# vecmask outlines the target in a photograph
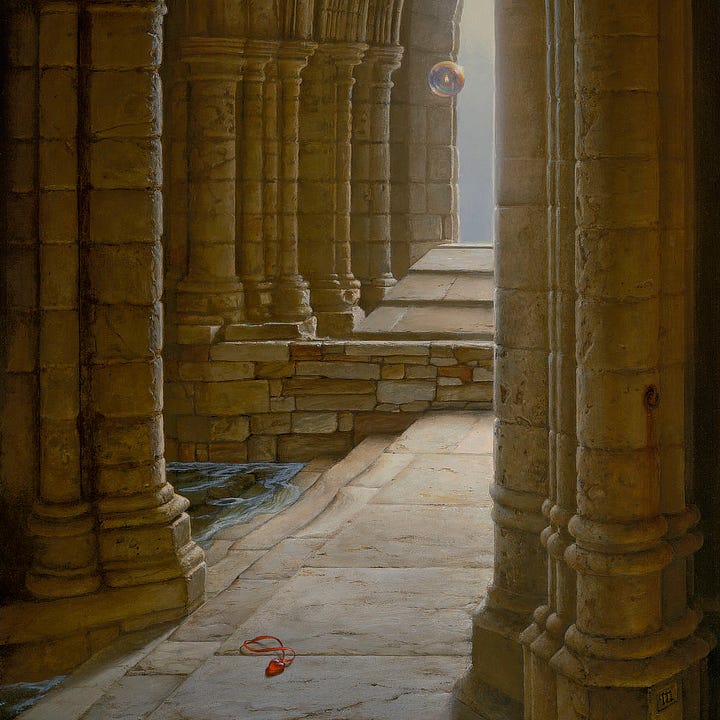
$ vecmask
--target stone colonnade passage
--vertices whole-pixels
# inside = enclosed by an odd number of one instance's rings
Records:
[[[398,45],[403,2],[366,2],[351,11],[330,3],[290,3],[282,11],[215,8],[206,18],[190,3],[183,22],[176,21],[170,44],[171,101],[168,105],[169,229],[167,278],[173,340],[183,344],[212,341],[214,337],[234,340],[315,335],[348,337],[364,314],[360,306],[373,309],[396,281],[392,273],[390,131],[391,74],[399,67],[404,50]]]
[[[495,574],[487,596],[474,621],[473,667],[458,685],[457,697],[484,719],[599,720],[618,717],[705,720],[701,674],[710,643],[698,627],[702,616],[692,603],[691,557],[703,543],[694,529],[700,515],[687,498],[692,489],[685,479],[686,302],[692,198],[689,190],[690,122],[678,108],[689,107],[688,6],[682,1],[619,6],[599,0],[555,0],[548,2],[496,1],[497,51],[497,214],[495,430]]]

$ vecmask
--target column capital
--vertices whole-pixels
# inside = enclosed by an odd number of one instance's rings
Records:
[[[87,0],[85,7],[89,12],[96,13],[101,13],[105,12],[114,13],[166,14],[167,10],[165,0]]]
[[[318,46],[317,53],[327,55],[336,65],[353,67],[361,63],[364,55],[369,46],[365,43],[349,42],[344,43],[323,43]]]
[[[305,41],[283,41],[279,46],[277,52],[278,68],[281,79],[294,79],[299,77],[301,71],[306,67],[310,57],[314,54],[318,46],[316,43]]]
[[[243,70],[245,63],[244,50],[246,42],[241,39],[194,37],[187,37],[180,40],[181,61],[187,65],[189,69],[188,75],[192,79],[238,79]]]

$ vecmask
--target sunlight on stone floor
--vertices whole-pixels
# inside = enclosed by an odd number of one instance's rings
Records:
[[[228,720],[232,719],[289,720],[318,716],[341,720],[439,720],[450,718],[451,688],[469,662],[472,611],[479,603],[491,577],[492,551],[489,487],[492,476],[492,414],[463,412],[426,415],[399,437],[371,436],[339,463],[321,459],[310,462],[294,481],[304,492],[299,500],[280,514],[224,529],[208,552],[208,601],[182,623],[153,638],[143,635],[128,636],[90,661],[21,718],[28,720]],[[267,659],[239,655],[242,641],[260,634],[275,634],[299,653],[296,662],[283,674],[270,680],[263,675]]]

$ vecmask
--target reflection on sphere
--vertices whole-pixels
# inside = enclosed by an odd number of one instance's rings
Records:
[[[428,77],[428,84],[433,93],[442,97],[449,97],[457,95],[463,88],[465,83],[465,75],[462,67],[451,61],[442,61],[433,66],[429,72]]]

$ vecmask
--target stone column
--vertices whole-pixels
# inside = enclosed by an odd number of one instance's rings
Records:
[[[548,252],[546,172],[547,164],[546,21],[544,0],[497,0],[496,5],[496,208],[495,229],[496,276],[495,395],[495,479],[491,492],[494,501],[495,543],[495,571],[487,596],[473,619],[473,665],[458,687],[458,698],[485,717],[521,718],[523,714],[523,655],[519,636],[531,621],[535,609],[546,601],[547,563],[540,536],[547,523],[541,509],[548,494],[548,285],[546,272]]]
[[[243,40],[198,37],[184,39],[181,43],[181,56],[188,69],[189,85],[188,118],[188,260],[187,276],[178,284],[177,306],[180,324],[214,326],[240,321],[242,315],[243,301],[242,289],[236,274],[236,94],[243,67]]]
[[[576,73],[576,157],[577,235],[576,244],[577,322],[577,512],[568,525],[575,540],[564,556],[577,575],[576,621],[565,634],[565,646],[552,660],[558,676],[558,717],[600,720],[610,712],[625,717],[656,717],[695,718],[699,716],[683,705],[683,688],[689,669],[709,651],[707,645],[692,634],[698,618],[685,612],[686,587],[683,581],[670,605],[662,587],[674,574],[670,567],[678,551],[674,541],[692,521],[692,513],[678,522],[663,515],[664,505],[673,512],[684,502],[675,489],[683,484],[672,462],[673,497],[667,496],[660,471],[664,404],[682,417],[682,406],[673,402],[673,391],[660,389],[663,378],[670,380],[674,374],[661,367],[661,297],[663,285],[659,226],[666,213],[661,207],[659,148],[663,145],[659,108],[659,4],[618,8],[600,0],[575,0]],[[692,541],[683,545],[683,558],[694,550]]]
[[[40,41],[39,56],[40,71],[39,86],[41,112],[39,117],[40,257],[39,290],[40,316],[39,369],[39,434],[40,450],[38,496],[29,522],[35,548],[34,561],[26,580],[27,586],[35,598],[56,598],[87,594],[99,588],[100,578],[97,568],[94,512],[87,499],[88,481],[81,464],[80,419],[80,372],[79,341],[77,185],[78,31],[78,9],[75,3],[44,0],[39,4]],[[62,36],[67,41],[59,44],[52,39]]]
[[[281,95],[280,110],[280,134],[279,203],[279,243],[278,274],[275,293],[275,315],[278,320],[286,322],[305,322],[312,314],[309,286],[300,273],[298,247],[298,194],[299,160],[299,121],[301,74],[317,45],[302,41],[289,41],[281,44],[278,53],[278,71]]]
[[[191,539],[186,500],[175,494],[165,475],[162,412],[162,224],[161,89],[158,68],[161,63],[164,3],[145,0],[92,1],[86,2],[89,37],[83,48],[83,92],[87,92],[87,108],[82,115],[82,182],[81,270],[85,292],[81,345],[84,364],[83,433],[87,451],[85,468],[91,475],[99,523],[98,550],[104,583],[111,587],[143,586],[169,580],[158,601],[180,609],[194,606],[202,599],[204,588],[204,556]]]
[[[264,214],[263,220],[264,268],[268,291],[268,311],[271,317],[275,316],[274,298],[275,294],[275,280],[278,270],[278,202],[280,153],[277,55],[277,42],[274,46],[274,55],[265,69],[264,118],[264,190],[263,194]]]
[[[353,103],[354,121],[353,166],[353,267],[362,284],[361,306],[368,312],[377,307],[387,293],[396,283],[391,267],[390,146],[390,107],[393,72],[399,68],[403,49],[397,46],[370,47],[358,71],[358,82]]]
[[[336,44],[329,50],[336,69],[335,82],[336,101],[335,114],[335,145],[336,176],[335,193],[336,200],[335,211],[335,250],[336,270],[340,285],[342,302],[346,310],[345,330],[351,330],[355,319],[362,313],[357,306],[360,298],[360,283],[354,276],[352,270],[352,253],[350,229],[351,211],[352,140],[352,91],[355,81],[353,77],[354,68],[360,63],[367,46],[360,43]]]
[[[350,235],[352,107],[353,69],[361,60],[367,46],[361,43],[333,43],[322,43],[317,49],[312,76],[313,82],[306,97],[306,119],[311,126],[312,135],[303,159],[306,176],[304,186],[308,208],[301,208],[305,225],[304,240],[304,261],[311,283],[311,302],[318,318],[318,334],[342,337],[350,334],[363,313],[359,307],[360,284],[352,275]],[[328,103],[332,109],[328,115]]]
[[[550,523],[541,536],[548,552],[548,603],[535,610],[534,622],[522,636],[525,647],[525,711],[527,720],[558,720],[556,678],[550,663],[552,656],[562,647],[564,633],[575,618],[575,574],[564,561],[564,554],[572,541],[567,525],[575,511],[576,478],[575,355],[575,293],[574,78],[574,47],[573,0],[552,0],[548,5],[548,95],[549,161],[548,165],[549,291],[550,348],[549,363],[549,497],[542,509]]]
[[[271,288],[268,284],[265,272],[264,217],[265,156],[264,101],[265,68],[272,56],[275,46],[272,42],[249,40],[245,47],[245,69],[243,85],[242,130],[242,145],[241,149],[242,177],[239,177],[236,215],[238,219],[238,251],[240,259],[241,275],[245,294],[246,316],[252,322],[260,322],[269,318],[271,299]]]

